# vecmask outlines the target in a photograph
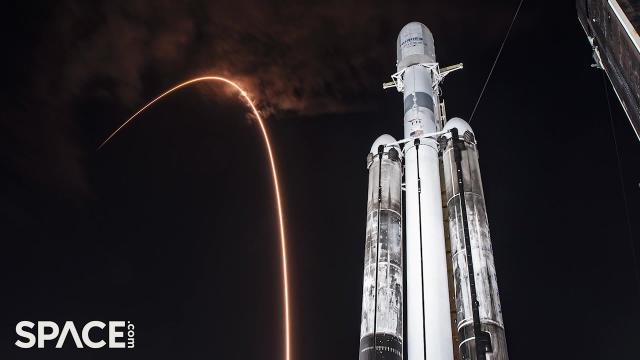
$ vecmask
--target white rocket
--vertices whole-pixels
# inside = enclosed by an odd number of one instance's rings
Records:
[[[462,119],[456,118],[446,121],[443,102],[439,99],[441,81],[449,72],[462,68],[462,64],[440,69],[436,61],[433,36],[425,25],[413,21],[402,28],[397,41],[397,71],[384,87],[395,87],[404,95],[404,140],[397,141],[389,135],[382,135],[375,141],[367,158],[369,176],[360,351],[359,360],[402,360],[405,342],[408,360],[450,360],[455,359],[504,360],[508,358],[485,204],[479,169],[475,136],[469,125]],[[447,256],[444,226],[448,222],[452,272],[447,271]],[[454,300],[456,317],[454,324],[458,336],[454,344],[449,302]],[[444,220],[443,203],[448,214],[448,221]],[[453,295],[449,291],[449,278],[453,284]],[[403,214],[406,240],[403,241]],[[441,192],[446,193],[446,202],[442,200]]]

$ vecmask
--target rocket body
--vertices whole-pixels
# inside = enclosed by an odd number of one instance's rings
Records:
[[[463,119],[453,118],[445,126],[445,131],[456,127],[460,141],[464,142],[464,147],[460,151],[460,167],[455,160],[453,139],[449,139],[443,152],[444,171],[449,227],[457,320],[456,318],[457,329],[460,341],[460,350],[461,360],[478,359],[473,326],[473,296],[477,297],[480,328],[489,334],[492,351],[486,353],[486,360],[508,360],[503,319],[498,291],[496,272],[489,229],[488,219],[481,179],[475,137],[469,125]],[[470,275],[465,240],[463,212],[466,213],[469,242],[474,273]],[[475,295],[471,294],[470,279],[472,275],[475,285]],[[458,169],[462,173],[462,188],[457,179]],[[464,195],[464,208],[460,199]]]
[[[387,134],[375,141],[366,160],[369,174],[361,328],[359,360],[403,360],[403,346],[406,346],[407,360],[451,360],[455,359],[470,360],[508,360],[505,335],[483,191],[480,175],[475,137],[469,125],[461,119],[455,117],[444,124],[444,105],[439,98],[439,85],[444,75],[463,66],[461,64],[441,70],[436,62],[433,36],[425,25],[413,21],[402,29],[397,40],[397,72],[392,76],[393,82],[384,84],[384,88],[394,86],[403,93],[404,140],[397,141]],[[449,231],[452,270],[448,272],[445,225]],[[451,311],[452,298],[455,302],[456,319],[452,327]],[[449,220],[444,218],[442,191],[446,194],[445,202]],[[459,336],[454,346],[453,327]],[[403,242],[403,217],[405,238]]]
[[[407,350],[409,360],[453,359],[449,297],[443,218],[441,199],[438,148],[437,140],[430,138],[423,138],[407,142],[403,150],[405,155],[406,210],[407,284]],[[438,127],[434,113],[433,86],[431,71],[421,64],[435,62],[435,55],[433,37],[425,25],[418,23],[410,23],[402,29],[398,38],[398,70],[404,70],[403,82],[404,118],[404,133],[406,138],[411,138],[437,131]]]
[[[383,147],[387,143],[396,142],[390,135],[383,135],[376,140],[367,159],[369,174],[363,291],[360,346],[359,360],[401,360],[403,352],[403,262],[402,239],[402,192],[401,187],[402,167],[399,147]]]

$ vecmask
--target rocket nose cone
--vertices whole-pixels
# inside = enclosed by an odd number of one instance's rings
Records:
[[[419,22],[410,22],[402,28],[397,39],[397,63],[399,70],[404,67],[421,62],[435,62],[435,48],[433,35],[429,29],[423,24]]]
[[[415,33],[419,32],[430,35],[432,39],[432,37],[433,37],[431,32],[427,26],[420,22],[410,22],[403,27],[400,32],[399,37],[404,34],[411,33]]]
[[[387,134],[383,134],[376,139],[372,145],[370,153],[375,154],[379,153],[378,152],[378,147],[381,145],[385,145],[396,142],[395,138],[392,136]],[[397,147],[399,151],[399,146],[394,146]]]
[[[464,120],[460,118],[456,117],[454,117],[447,121],[447,122],[443,128],[444,131],[449,131],[455,127],[458,131],[460,137],[461,137],[468,131],[475,136],[475,135],[472,129],[468,123]]]

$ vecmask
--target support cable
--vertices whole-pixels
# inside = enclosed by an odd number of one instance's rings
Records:
[[[495,58],[489,73],[485,81],[479,96],[476,102],[468,122],[470,125],[479,104],[496,65],[514,24],[524,0],[520,0],[519,4],[512,19],[506,34],[502,42],[496,57]]]
[[[629,212],[628,200],[624,184],[624,179],[621,159],[619,151],[613,118],[606,76],[602,71],[604,90],[608,109],[609,119],[615,152],[616,152],[617,167],[620,186],[624,204],[625,216],[629,239],[630,250],[631,250],[635,278],[637,287],[636,289],[640,295],[640,273],[636,250],[634,242]]]
[[[376,248],[376,256],[374,296],[374,313],[373,334],[373,338],[374,360],[377,359],[377,308],[378,286],[379,265],[380,241],[380,223],[381,215],[382,189],[382,185],[381,180],[383,155],[385,146],[381,144],[378,148],[379,167],[378,176],[378,196],[377,225]]]

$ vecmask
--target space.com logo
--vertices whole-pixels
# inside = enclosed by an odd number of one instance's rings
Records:
[[[73,321],[66,321],[61,330],[58,324],[52,321],[37,321],[37,323],[29,321],[19,321],[16,326],[16,333],[19,338],[15,343],[16,346],[24,349],[36,347],[40,349],[50,347],[47,342],[52,342],[56,340],[55,348],[61,348],[66,345],[68,347],[99,349],[105,347],[116,349],[133,349],[135,346],[135,327],[133,323],[129,321],[110,321],[107,323],[100,321],[91,321],[87,323],[78,331]],[[69,337],[73,340],[67,341]]]

